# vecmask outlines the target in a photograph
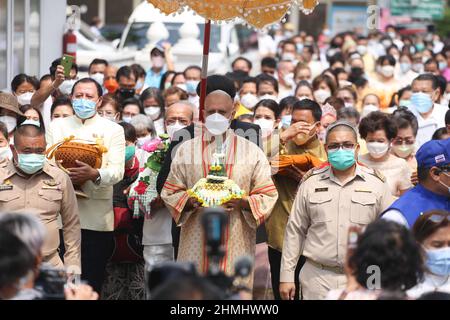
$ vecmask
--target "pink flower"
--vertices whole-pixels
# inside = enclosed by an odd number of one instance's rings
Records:
[[[159,145],[161,144],[162,140],[159,138],[155,138],[145,143],[142,147],[143,150],[150,153],[155,151],[157,150]]]

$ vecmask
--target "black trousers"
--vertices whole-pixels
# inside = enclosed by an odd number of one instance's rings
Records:
[[[268,249],[268,255],[270,267],[272,287],[275,300],[281,300],[279,289],[280,277],[280,271],[282,254],[279,250],[274,249],[269,246]],[[300,271],[304,264],[306,260],[304,256],[301,256],[298,261],[295,271],[295,287],[296,285],[295,294],[295,299],[298,300],[299,298],[299,292],[300,288],[299,279],[299,275]]]
[[[99,295],[100,295],[105,275],[105,271],[108,260],[112,256],[114,248],[114,241],[113,232],[103,232],[81,229],[81,251],[82,279],[88,282]]]

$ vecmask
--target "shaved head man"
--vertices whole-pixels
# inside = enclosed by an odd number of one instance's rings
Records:
[[[194,115],[194,111],[196,107],[188,101],[180,101],[173,104],[166,109],[165,116],[165,125],[168,133],[171,139],[172,139],[176,131],[180,130],[188,126],[192,123]]]

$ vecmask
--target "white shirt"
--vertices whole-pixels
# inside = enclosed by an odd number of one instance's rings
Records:
[[[450,277],[448,276],[445,277],[436,275],[430,273],[426,273],[424,281],[407,291],[407,294],[409,297],[417,299],[418,298],[425,293],[437,291],[446,293],[450,293]]]
[[[418,148],[419,148],[425,143],[431,140],[432,136],[436,130],[440,128],[445,127],[445,114],[449,108],[435,103],[433,110],[430,116],[425,120],[420,113],[416,110],[414,106],[411,106],[410,109],[416,117],[418,121],[418,131],[416,139],[416,143]]]

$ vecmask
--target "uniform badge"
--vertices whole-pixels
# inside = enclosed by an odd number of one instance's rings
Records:
[[[4,183],[0,185],[0,191],[8,190],[12,190],[13,188],[13,186],[10,180],[8,179],[7,179],[2,182]]]
[[[328,187],[323,187],[325,188],[315,188],[315,192],[327,192],[328,191]]]
[[[49,179],[51,180],[44,180],[43,183],[48,186],[53,187],[57,185],[57,182],[53,179]]]
[[[371,193],[372,193],[372,191],[368,189],[355,189],[355,192]]]

